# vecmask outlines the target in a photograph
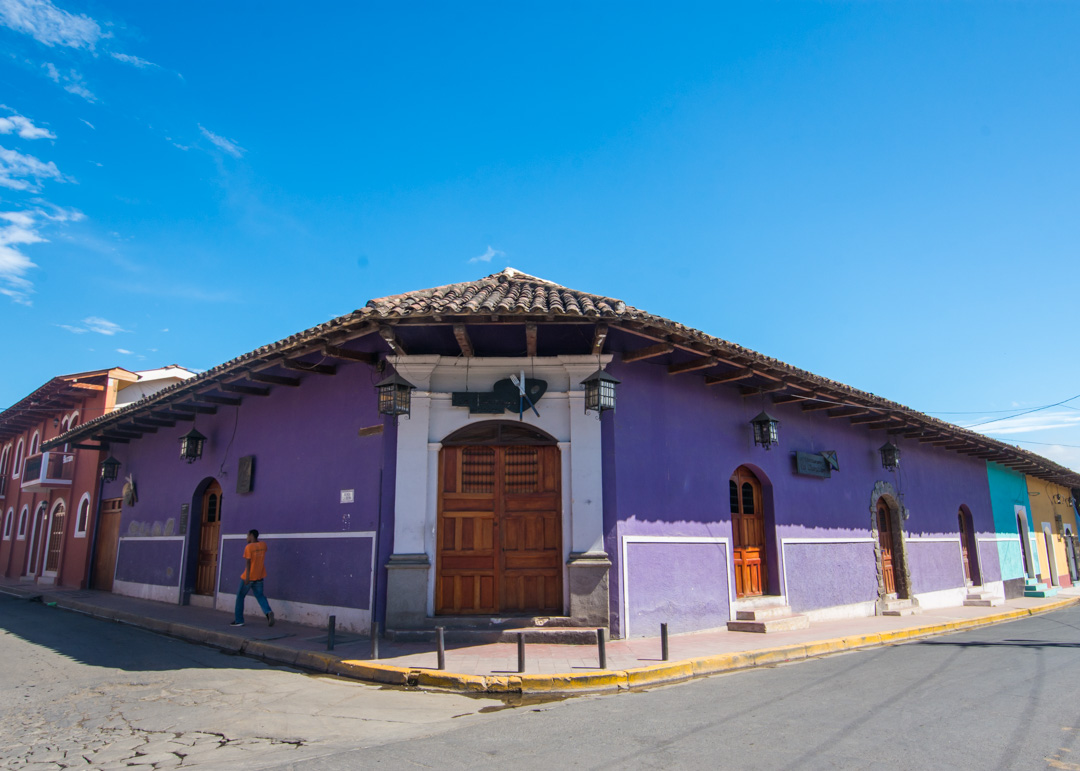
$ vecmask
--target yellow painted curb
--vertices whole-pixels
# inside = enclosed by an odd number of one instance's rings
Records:
[[[694,678],[694,671],[692,663],[687,661],[674,662],[626,670],[627,684],[629,688],[643,687],[675,682]]]

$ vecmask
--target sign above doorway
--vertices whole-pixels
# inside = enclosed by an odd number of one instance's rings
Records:
[[[471,414],[503,414],[508,411],[520,414],[528,410],[536,411],[536,405],[547,390],[547,382],[539,379],[512,377],[497,381],[490,392],[479,392],[469,391],[452,393],[451,405],[459,407],[468,407]]]

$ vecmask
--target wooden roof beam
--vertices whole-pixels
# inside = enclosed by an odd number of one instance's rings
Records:
[[[872,410],[851,406],[845,406],[830,410],[826,414],[830,419],[839,418],[851,418],[871,414]]]
[[[238,406],[242,404],[242,399],[234,397],[228,397],[200,394],[193,396],[196,400],[218,405],[231,406]]]
[[[222,383],[219,387],[225,391],[244,395],[257,396],[268,396],[272,391],[268,388],[240,384],[238,383]]]
[[[783,394],[773,397],[773,404],[779,405],[794,402],[806,401],[815,397],[811,394]]]
[[[715,356],[705,356],[685,362],[669,365],[668,370],[668,374],[673,375],[687,373],[709,368],[715,366],[718,362]]]
[[[124,431],[117,429],[110,428],[103,431],[103,437],[109,441],[115,441],[118,439],[140,439],[143,434],[130,431]]]
[[[379,328],[379,335],[390,348],[393,353],[399,355],[407,355],[407,352],[392,327],[388,326],[383,326]]]
[[[128,439],[113,437],[109,437],[100,434],[92,436],[92,440],[107,444],[125,444],[130,443]]]
[[[675,350],[674,344],[668,343],[658,343],[650,346],[622,353],[622,361],[625,363],[630,363],[647,359],[671,353]]]
[[[706,385],[708,386],[738,381],[753,377],[756,373],[751,369],[745,368],[717,375],[706,375],[705,380]]]
[[[801,406],[802,411],[807,412],[828,409],[836,405],[830,402],[812,401],[803,403]]]
[[[855,416],[850,419],[850,423],[853,425],[866,424],[871,424],[881,419],[881,414],[873,414]]]
[[[116,425],[116,430],[120,432],[135,432],[139,434],[152,433],[156,433],[159,427],[140,425],[133,422]],[[108,432],[114,431],[111,428],[106,430]]]
[[[297,378],[267,374],[262,372],[248,372],[247,377],[250,381],[275,385],[290,387],[299,387],[301,384],[301,379]]]
[[[151,417],[135,417],[131,420],[137,425],[146,425],[160,427],[175,427],[175,420],[171,420],[159,419]]]
[[[538,327],[536,323],[527,323],[525,326],[527,356],[531,357],[537,357]]]
[[[787,388],[787,384],[783,383],[774,383],[769,385],[759,386],[746,386],[740,387],[740,393],[744,396],[749,396],[761,394],[766,394],[781,391]]]
[[[218,408],[186,403],[175,403],[170,406],[174,409],[195,414],[216,414]]]
[[[309,372],[317,374],[332,375],[336,375],[336,367],[324,364],[310,364],[295,360],[283,359],[280,364],[286,369],[303,372]]]
[[[866,426],[872,430],[878,430],[898,427],[897,426],[897,418],[886,416],[886,419],[875,422],[868,423]],[[854,424],[855,420],[852,421]]]
[[[602,352],[609,330],[608,324],[599,324],[595,327],[591,353],[595,356]]]
[[[152,417],[164,420],[185,421],[194,421],[194,415],[186,413],[169,410],[153,410],[149,413]]]
[[[471,358],[475,356],[475,352],[465,324],[453,324],[453,332],[461,353],[464,357]]]
[[[378,354],[351,350],[336,345],[325,344],[322,348],[322,352],[327,356],[345,360],[362,362],[374,365],[378,360]]]

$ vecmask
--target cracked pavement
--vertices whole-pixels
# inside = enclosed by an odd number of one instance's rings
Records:
[[[481,709],[504,706],[501,701],[369,685],[326,676],[315,676],[155,635],[125,625],[101,621],[0,594],[0,769],[151,769],[180,768],[251,769],[292,764],[327,754],[432,735],[483,717]]]

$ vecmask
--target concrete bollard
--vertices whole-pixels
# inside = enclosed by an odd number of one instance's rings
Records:
[[[440,670],[445,670],[445,631],[444,627],[440,626],[436,628],[437,636],[437,668]]]
[[[379,660],[379,624],[377,621],[373,621],[371,625],[371,651],[370,660]]]
[[[661,635],[662,661],[669,661],[669,650],[668,627],[668,623],[661,623]]]
[[[606,640],[605,629],[601,628],[597,628],[597,638],[599,665],[599,669],[603,670],[607,670]]]
[[[328,622],[327,651],[333,651],[335,643],[336,621],[336,615],[330,615]]]
[[[525,673],[525,650],[524,633],[520,631],[517,635],[518,672],[519,673]]]

